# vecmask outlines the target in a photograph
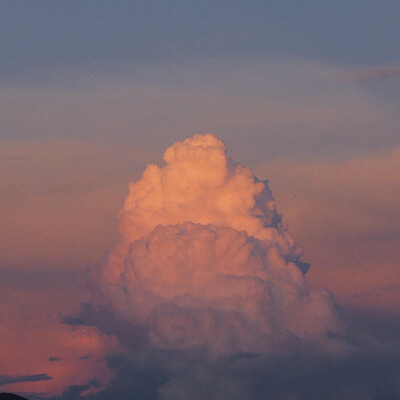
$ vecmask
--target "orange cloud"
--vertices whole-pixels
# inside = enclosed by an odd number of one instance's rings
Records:
[[[86,315],[88,325],[92,321],[107,332],[110,327],[104,321],[108,314],[125,327],[123,332],[115,328],[115,334],[123,344],[129,338],[135,341],[137,336],[153,349],[167,349],[182,350],[202,348],[216,354],[229,354],[239,352],[286,352],[293,337],[323,351],[333,351],[347,349],[347,344],[342,340],[345,329],[335,309],[335,300],[328,291],[309,291],[304,275],[309,264],[300,261],[301,250],[281,221],[267,183],[257,179],[250,170],[228,157],[224,143],[212,134],[197,135],[169,147],[164,153],[164,166],[148,165],[141,178],[131,183],[129,192],[119,216],[120,238],[98,264],[92,268],[88,286],[93,289],[92,312],[96,318]],[[330,340],[332,332],[339,339],[334,343]]]

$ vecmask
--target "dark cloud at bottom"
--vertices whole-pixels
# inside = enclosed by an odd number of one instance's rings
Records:
[[[115,378],[107,388],[95,394],[83,395],[90,389],[97,388],[98,382],[93,380],[86,385],[68,387],[60,396],[50,400],[106,400],[110,399],[127,400],[168,400],[172,399],[193,400],[240,400],[244,399],[255,400],[396,400],[400,399],[400,342],[394,337],[382,337],[376,325],[383,325],[386,332],[385,319],[381,316],[367,316],[360,310],[340,308],[340,312],[348,326],[346,341],[348,349],[341,352],[335,351],[323,353],[315,348],[311,342],[301,342],[296,336],[290,339],[281,350],[271,354],[241,352],[223,355],[217,355],[202,348],[187,350],[156,349],[143,341],[140,334],[127,337],[121,326],[119,342],[124,343],[124,351],[119,354],[107,355],[107,366],[114,372]],[[85,311],[77,318],[65,318],[64,322],[76,327],[87,323],[99,326],[99,318],[94,309],[86,305]],[[109,326],[114,333],[118,330],[110,315],[103,327]]]
[[[99,400],[113,399],[126,400],[140,399],[145,400],[168,399],[241,399],[245,398],[254,400],[277,399],[303,399],[314,400],[327,399],[338,400],[355,399],[394,400],[400,397],[400,358],[398,354],[359,352],[349,356],[336,356],[301,353],[278,357],[260,354],[236,354],[212,359],[202,352],[161,351],[148,354],[144,358],[140,355],[109,356],[108,365],[117,374],[114,383],[106,389],[97,394],[84,396],[81,392],[96,386],[96,382],[90,382],[85,386],[73,386],[64,391],[62,395],[51,400],[71,400],[76,399]]]

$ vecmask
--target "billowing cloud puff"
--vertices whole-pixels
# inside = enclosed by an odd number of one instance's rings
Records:
[[[335,310],[334,300],[328,292],[309,292],[304,276],[309,264],[300,261],[301,251],[282,222],[267,182],[259,181],[250,170],[228,158],[223,142],[211,134],[201,135],[176,143],[165,151],[163,167],[149,165],[139,181],[131,183],[129,194],[119,215],[120,238],[98,266],[93,269],[89,283],[95,294],[94,307],[101,310],[124,326],[125,335],[138,336],[153,349],[188,349],[205,348],[216,354],[243,352],[258,352],[269,353],[285,349],[284,344],[298,342],[324,346],[334,338],[343,336],[343,327]]]

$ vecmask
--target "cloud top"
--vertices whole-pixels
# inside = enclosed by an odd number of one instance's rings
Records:
[[[130,191],[120,215],[120,225],[122,236],[130,239],[140,237],[150,232],[155,226],[182,223],[189,221],[204,224],[212,223],[221,226],[230,226],[239,230],[246,230],[250,235],[264,239],[271,235],[271,230],[266,228],[275,227],[279,220],[271,193],[265,184],[256,180],[250,170],[235,162],[227,156],[224,143],[212,134],[195,136],[182,142],[177,142],[166,150],[164,157],[166,164],[163,168],[149,164],[140,181],[131,184]]]

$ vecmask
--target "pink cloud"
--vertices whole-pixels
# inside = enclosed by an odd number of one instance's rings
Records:
[[[377,67],[373,67],[349,76],[350,77],[343,79],[346,81],[353,82],[376,81],[398,76],[400,75],[400,67],[379,66]]]
[[[89,285],[93,289],[95,306],[126,326],[126,335],[134,337],[137,330],[145,332],[146,341],[154,349],[192,349],[204,347],[215,353],[229,353],[241,351],[285,351],[287,339],[294,336],[328,350],[332,331],[338,338],[344,333],[344,326],[335,310],[335,301],[328,291],[309,291],[304,277],[307,264],[300,261],[302,252],[281,220],[267,182],[259,181],[251,171],[228,157],[224,143],[212,134],[198,135],[173,145],[165,151],[165,166],[148,165],[141,178],[131,183],[129,193],[119,217],[120,238],[98,266],[93,268]]]

